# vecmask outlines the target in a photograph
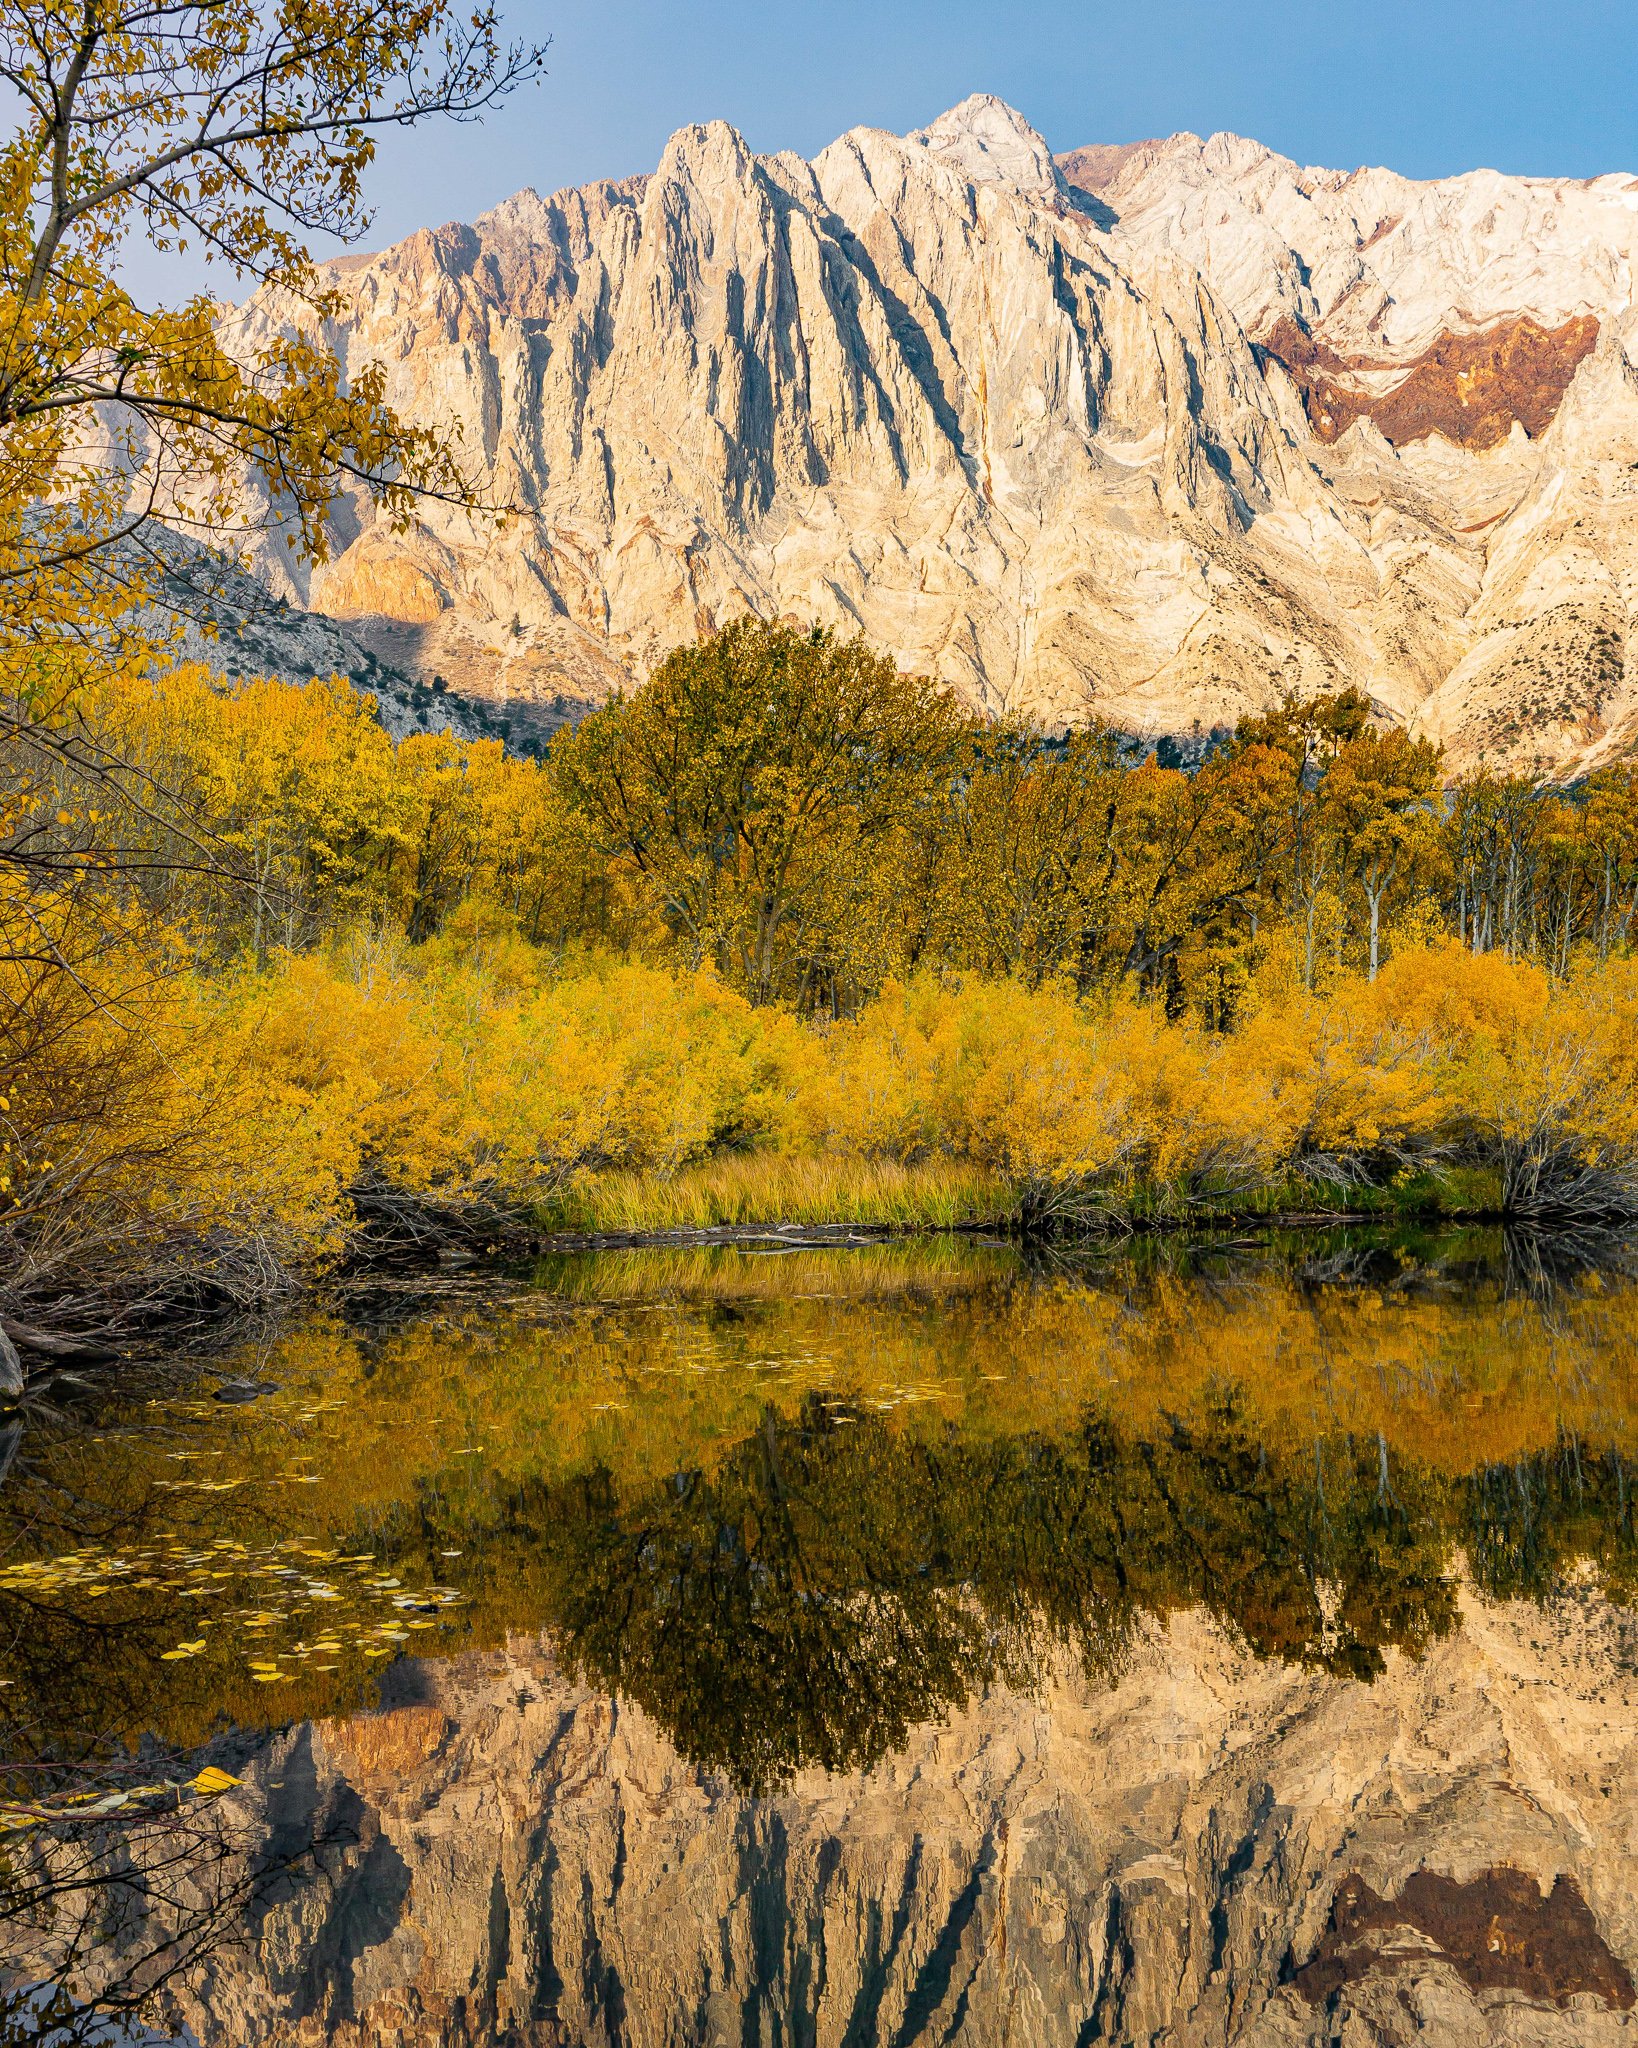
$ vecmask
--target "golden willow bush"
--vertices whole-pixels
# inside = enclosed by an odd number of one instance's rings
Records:
[[[952,1174],[963,1176],[973,1214],[1040,1227],[1198,1216],[1254,1205],[1295,1181],[1356,1191],[1474,1164],[1494,1170],[1494,1202],[1598,1215],[1638,1200],[1638,971],[1625,962],[1553,989],[1539,970],[1446,944],[1401,955],[1376,980],[1275,996],[1226,1036],[1126,992],[1090,1005],[1067,990],[926,975],[887,988],[853,1018],[812,1023],[747,1000],[715,979],[603,954],[560,960],[515,938],[457,930],[424,947],[360,938],[197,989],[180,1068],[147,1075],[147,1115],[168,1148],[125,1163],[99,1151],[81,1164],[113,1213],[129,1215],[148,1158],[166,1163],[166,1194],[149,1219],[156,1232],[218,1234],[220,1283],[246,1289],[262,1277],[243,1249],[299,1270],[371,1227],[402,1233],[537,1218],[599,1221],[598,1190],[638,1174],[660,1189],[728,1160],[755,1174],[777,1161],[824,1164],[815,1194],[834,1201],[851,1176],[927,1177],[931,1214]]]

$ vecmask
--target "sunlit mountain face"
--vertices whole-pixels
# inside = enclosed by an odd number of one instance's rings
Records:
[[[469,224],[440,224],[327,272],[338,303],[325,329],[351,365],[380,362],[393,405],[418,425],[450,429],[510,519],[501,531],[434,503],[406,534],[352,496],[335,513],[330,562],[309,572],[273,532],[256,558],[270,590],[345,627],[350,671],[375,661],[398,719],[503,721],[531,740],[649,674],[661,654],[746,613],[853,632],[971,704],[1061,727],[1100,718],[1144,740],[1186,744],[1297,693],[1360,687],[1388,718],[1445,744],[1451,769],[1584,770],[1632,752],[1638,705],[1626,664],[1638,446],[1631,277],[1638,231],[1633,179],[1531,180],[1482,171],[1438,181],[1303,166],[1232,134],[1052,153],[1022,113],[980,94],[909,137],[856,128],[808,160],[758,156],[722,121],[679,130],[651,174],[541,196],[526,189]],[[287,318],[284,302],[254,300],[229,323],[237,345],[257,347]]]

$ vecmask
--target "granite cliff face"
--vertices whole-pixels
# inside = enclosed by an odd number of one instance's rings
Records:
[[[1393,707],[1450,744],[1457,760],[1589,762],[1632,749],[1635,733],[1626,651],[1634,564],[1632,527],[1634,267],[1638,252],[1638,178],[1617,174],[1587,181],[1509,178],[1490,171],[1419,183],[1382,169],[1308,169],[1238,136],[1182,136],[1063,157],[1060,171],[1105,209],[1123,243],[1196,265],[1257,345],[1272,378],[1288,375],[1319,447],[1312,452],[1338,496],[1368,518],[1372,556],[1383,572],[1378,644],[1420,661],[1426,696]]]
[[[1638,178],[1620,173],[1592,180],[1507,177],[1487,169],[1437,181],[1415,181],[1385,169],[1332,170],[1304,167],[1238,135],[1180,135],[1121,148],[1074,151],[1058,159],[1062,175],[1116,216],[1122,237],[1153,250],[1167,249],[1202,271],[1248,331],[1262,338],[1286,319],[1343,354],[1408,365],[1451,333],[1484,330],[1529,317],[1550,329],[1586,316],[1631,334],[1633,261],[1638,251]]]
[[[508,1656],[400,1668],[388,1711],[259,1739],[234,1798],[256,1849],[285,1857],[322,1838],[326,1879],[276,1894],[245,1944],[223,1951],[172,2011],[210,2048],[268,2043],[365,2048],[728,2043],[1134,2043],[1207,2044],[1611,2043],[1638,2038],[1631,1971],[1638,1965],[1638,1708],[1632,1619],[1585,1593],[1549,1609],[1468,1605],[1458,1632],[1370,1686],[1254,1662],[1198,1616],[1174,1620],[1109,1688],[1067,1675],[1032,1697],[994,1691],[867,1774],[804,1773],[782,1793],[753,1802],[687,1767],[653,1723],[562,1676],[544,1645],[517,1644]]]
[[[652,176],[507,203],[334,269],[344,308],[329,331],[348,362],[381,359],[403,411],[459,429],[472,465],[519,515],[498,533],[436,508],[403,540],[344,506],[332,563],[308,580],[266,549],[263,574],[290,599],[340,619],[387,664],[470,693],[574,712],[682,641],[744,611],[855,630],[977,704],[1061,723],[1098,715],[1145,734],[1226,723],[1288,690],[1357,685],[1467,761],[1588,763],[1638,742],[1638,690],[1626,652],[1638,551],[1638,383],[1626,354],[1638,180],[1556,184],[1484,174],[1422,186],[1384,172],[1308,172],[1238,138],[1182,138],[1060,159],[1012,109],[977,97],[908,138],[857,129],[814,158],[755,157],[723,123],[680,131]],[[280,309],[254,303],[244,317],[251,336]]]

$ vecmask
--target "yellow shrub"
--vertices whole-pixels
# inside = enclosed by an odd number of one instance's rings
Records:
[[[502,921],[472,917],[425,947],[356,938],[330,954],[289,957],[226,984],[191,983],[168,998],[168,1053],[81,1144],[80,1169],[134,1213],[146,1200],[195,1238],[234,1233],[287,1263],[321,1256],[344,1237],[350,1191],[366,1184],[439,1205],[528,1206],[597,1184],[658,1215],[632,1191],[697,1168],[678,1217],[765,1201],[811,1209],[817,1188],[791,1179],[802,1160],[884,1177],[880,1200],[905,1206],[905,1174],[949,1174],[961,1189],[1007,1188],[1025,1216],[1175,1208],[1276,1185],[1292,1172],[1345,1183],[1458,1153],[1501,1164],[1514,1207],[1638,1203],[1638,966],[1621,963],[1551,991],[1536,970],[1446,947],[1401,953],[1374,985],[1345,976],[1323,997],[1288,988],[1225,1036],[1128,996],[1086,1004],[1063,988],[925,978],[889,988],[855,1020],[816,1027],[746,1001],[714,980],[594,954],[557,961],[518,940]],[[724,1152],[764,1154],[779,1170],[708,1186],[696,1173]]]
[[[266,1089],[289,1106],[303,1143],[345,1186],[355,1180],[365,1162],[377,1163],[405,1185],[424,1187],[457,1168],[458,1155],[456,1090],[459,1078],[437,1033],[429,1027],[417,989],[387,949],[361,949],[344,970],[325,955],[285,958],[247,988],[238,1028],[253,1050]]]
[[[139,945],[128,949],[116,933],[104,945],[100,966],[118,1001],[88,1001],[70,974],[31,991],[33,1024],[54,1026],[17,1060],[8,1042],[0,1063],[0,1235],[9,1292],[20,1301],[70,1282],[85,1301],[101,1301],[110,1313],[128,1296],[158,1297],[172,1284],[212,1287],[232,1299],[262,1294],[290,1270],[333,1247],[346,1217],[342,1192],[356,1169],[357,1149],[346,1126],[316,1092],[292,1080],[286,1050],[265,1048],[243,993],[176,972],[158,976]],[[0,984],[10,984],[17,963],[4,963]]]
[[[563,976],[531,948],[492,937],[479,949],[355,946],[336,956],[284,961],[259,987],[248,1013],[266,1083],[305,1117],[355,1179],[366,1172],[407,1191],[453,1198],[483,1193],[511,1203],[552,1196],[590,1170],[617,1167],[667,1174],[718,1145],[767,1139],[787,1112],[794,1072],[812,1051],[810,1035],[789,1016],[755,1009],[705,975],[680,980],[654,967],[593,958]]]
[[[1430,1141],[1443,1119],[1436,1068],[1422,1040],[1396,1023],[1379,1019],[1361,999],[1365,984],[1350,977],[1325,1001],[1293,991],[1283,1004],[1262,1008],[1224,1049],[1219,1062],[1231,1086],[1238,1085],[1242,1115],[1261,1136],[1256,1150],[1269,1169],[1409,1152]]]
[[[826,1069],[805,1094],[799,1125],[808,1141],[834,1152],[904,1161],[940,1156],[967,1162],[1030,1189],[1083,1189],[1125,1186],[1159,1159],[1208,1149],[1217,1141],[1217,1130],[1203,1131],[1210,1088],[1201,1073],[1202,1044],[1193,1033],[1168,1025],[1155,1007],[1121,999],[1098,1011],[1053,988],[1029,990],[1013,982],[944,984],[926,978],[907,987],[892,986],[854,1022],[828,1032]]]
[[[827,1063],[804,1098],[800,1123],[810,1141],[839,1152],[909,1161],[935,1153],[974,1161],[1015,1179],[1082,1178],[1109,1173],[1140,1139],[1131,1114],[1132,1086],[1122,1061],[1099,1054],[1095,1021],[1070,997],[1052,990],[1029,991],[1012,982],[951,984],[923,980],[908,986],[892,985],[853,1022],[832,1027],[826,1039]]]
[[[1502,1165],[1504,1204],[1514,1213],[1606,1214],[1638,1208],[1638,965],[1625,960],[1583,973],[1536,1008],[1522,1008],[1508,1030],[1476,1039],[1451,1074],[1447,1088],[1451,1116],[1464,1118]]]
[[[789,1071],[803,1047],[802,1028],[780,1013],[758,1011],[705,975],[680,980],[647,965],[599,961],[582,976],[555,981],[486,1016],[459,1046],[464,1068],[462,1144],[472,1174],[511,1188],[553,1193],[590,1168],[618,1166],[668,1174],[717,1145],[763,1139],[779,1123],[790,1091]],[[450,990],[431,991],[447,1015]]]
[[[1374,985],[1356,984],[1349,993],[1350,1006],[1408,1033],[1423,1035],[1443,1050],[1465,1053],[1477,1043],[1499,1044],[1542,1016],[1549,1002],[1549,978],[1536,966],[1511,961],[1499,952],[1475,954],[1454,939],[1434,946],[1402,950],[1389,962]]]

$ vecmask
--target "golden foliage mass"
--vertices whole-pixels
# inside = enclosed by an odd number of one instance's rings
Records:
[[[850,649],[832,676],[830,643],[774,633],[790,667],[741,739],[696,759],[680,727],[660,773],[667,721],[747,692],[741,669],[770,635],[746,629],[649,699],[599,715],[542,763],[441,734],[393,742],[342,683],[217,685],[201,670],[98,680],[86,695],[99,731],[167,806],[42,757],[30,804],[126,851],[115,881],[88,866],[28,906],[54,945],[0,960],[0,1002],[11,1020],[0,1110],[5,1228],[24,1292],[193,1272],[245,1300],[341,1249],[364,1223],[551,1221],[634,1227],[807,1216],[1018,1220],[1043,1229],[1326,1200],[1458,1199],[1526,1213],[1618,1213],[1638,1200],[1637,986],[1624,925],[1590,926],[1573,946],[1487,945],[1459,890],[1460,932],[1442,932],[1427,875],[1450,877],[1423,848],[1404,901],[1382,880],[1412,829],[1391,806],[1364,823],[1366,771],[1410,775],[1403,741],[1369,736],[1348,704],[1268,721],[1199,775],[1119,763],[1111,741],[1087,738],[1060,752],[979,731]],[[1076,815],[1065,787],[1098,793],[1101,883],[1031,883],[1026,946],[999,953],[992,915],[1014,885],[1020,814],[1043,832]],[[1331,890],[1347,844],[1371,887],[1352,937]],[[1472,830],[1473,790],[1414,826],[1435,849]],[[1578,830],[1608,834],[1613,782],[1575,807]],[[1009,827],[974,868],[984,807],[1008,809]],[[76,948],[118,999],[86,1001]],[[953,865],[926,856],[954,832],[970,835]],[[864,771],[864,720],[889,765]],[[204,819],[220,858],[189,859]],[[814,730],[855,736],[817,753]]]
[[[322,559],[344,488],[401,526],[428,492],[478,508],[454,444],[395,419],[380,364],[335,359],[307,237],[360,234],[376,130],[480,111],[539,70],[540,51],[503,44],[495,13],[434,0],[232,0],[180,11],[158,0],[0,0],[0,66],[14,121],[0,148],[0,1241],[8,1306],[96,1324],[175,1300],[259,1297],[372,1228],[625,1213],[744,1217],[761,1201],[926,1219],[994,1212],[1041,1228],[1275,1200],[1286,1185],[1377,1194],[1477,1170],[1511,1213],[1601,1214],[1638,1208],[1628,960],[1638,899],[1638,777],[1610,769],[1573,795],[1483,776],[1444,792],[1434,750],[1378,725],[1357,693],[1284,704],[1189,765],[1096,731],[1061,738],[975,718],[860,643],[745,619],[670,658],[535,761],[435,734],[393,742],[340,680],[224,686],[177,655],[158,605],[256,505],[303,556]],[[162,249],[205,248],[264,293],[255,324],[203,299],[149,312],[121,284],[118,252],[133,233]]]

